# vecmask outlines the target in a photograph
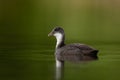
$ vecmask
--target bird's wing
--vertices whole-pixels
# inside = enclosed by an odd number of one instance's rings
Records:
[[[69,50],[73,52],[77,52],[78,54],[78,52],[84,54],[90,54],[95,51],[97,51],[97,50],[89,46],[84,44],[75,43],[73,44],[66,45],[66,49],[65,47],[66,50],[64,51],[68,51]]]
[[[85,55],[89,55],[87,56],[92,55],[96,55],[96,52],[95,54],[91,52],[95,51],[95,49],[86,45],[82,44],[68,44],[70,45],[65,45],[65,46],[59,49],[58,49],[56,53],[57,53],[56,56],[57,54],[57,59],[61,60],[65,61],[63,60],[75,61],[84,60],[85,57],[86,59]]]

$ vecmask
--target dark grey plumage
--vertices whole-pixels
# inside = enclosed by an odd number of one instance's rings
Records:
[[[85,60],[89,59],[87,60],[92,59],[97,59],[97,56],[98,50],[95,49],[87,45],[78,43],[69,44],[65,45],[67,44],[64,44],[65,36],[64,30],[60,27],[56,27],[56,29],[55,27],[49,35],[50,37],[51,35],[56,37],[56,38],[58,37],[54,34],[58,33],[62,35],[60,39],[61,39],[60,42],[59,39],[57,39],[58,43],[59,43],[56,47],[55,53],[57,60],[62,61],[68,60],[71,61]]]
[[[74,43],[75,44],[70,44],[62,46],[61,48],[57,48],[55,54],[56,52],[56,55],[57,59],[62,61],[66,60],[73,61],[81,61],[87,59],[84,57],[88,56],[91,57],[95,59],[97,59],[97,54],[98,50],[95,49],[84,44]]]

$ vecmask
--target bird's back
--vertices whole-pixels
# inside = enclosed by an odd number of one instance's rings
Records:
[[[73,44],[69,44],[57,49],[56,52],[57,57],[64,60],[63,58],[70,58],[74,59],[72,58],[77,59],[83,59],[83,56],[91,56],[96,57],[97,55],[98,50],[95,49],[91,47],[84,44],[74,43]]]

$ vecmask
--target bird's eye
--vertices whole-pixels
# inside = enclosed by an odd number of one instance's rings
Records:
[[[57,31],[57,29],[53,30],[56,31]]]
[[[59,28],[57,28],[53,31],[59,31]]]

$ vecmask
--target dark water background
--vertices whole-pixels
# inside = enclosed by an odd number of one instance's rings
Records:
[[[0,0],[0,80],[54,80],[56,76],[55,58],[54,57],[55,38],[48,38],[47,34],[49,33],[54,26],[61,26],[65,29],[66,37],[66,43],[71,43],[76,42],[88,44],[96,48],[100,51],[98,55],[99,59],[95,61],[89,62],[85,62],[77,64],[76,63],[66,62],[65,65],[62,79],[65,80],[88,80],[86,79],[93,80],[119,80],[120,78],[119,74],[120,74],[120,0],[94,0],[90,1],[86,0],[82,1],[74,0],[37,0]]]

